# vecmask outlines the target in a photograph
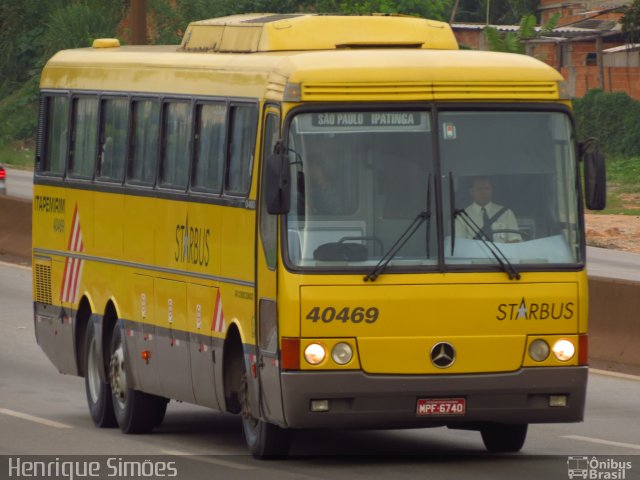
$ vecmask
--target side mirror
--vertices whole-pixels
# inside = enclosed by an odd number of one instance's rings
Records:
[[[582,161],[584,165],[584,182],[586,207],[590,210],[603,210],[606,205],[606,178],[605,157],[599,150],[595,142],[585,142],[582,146]]]
[[[263,188],[265,189],[264,200],[266,204],[268,214],[285,214],[289,212],[290,208],[290,173],[287,156],[283,154],[273,154],[266,157],[265,168],[263,178]]]

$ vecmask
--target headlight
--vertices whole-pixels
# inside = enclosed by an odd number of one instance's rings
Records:
[[[554,343],[552,350],[554,354],[557,359],[564,362],[568,361],[572,359],[575,353],[575,347],[571,341],[567,339],[560,339]]]
[[[332,350],[332,358],[334,362],[340,365],[344,365],[350,362],[353,356],[353,351],[350,345],[346,343],[342,342],[335,345]]]
[[[321,363],[324,359],[326,355],[326,351],[322,345],[315,343],[313,343],[308,345],[305,349],[304,356],[307,362],[312,365],[317,365]]]
[[[532,342],[529,347],[529,354],[532,359],[537,362],[541,362],[547,359],[549,355],[550,351],[549,346],[547,342],[541,339],[537,339]]]

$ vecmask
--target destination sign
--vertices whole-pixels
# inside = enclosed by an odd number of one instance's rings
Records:
[[[375,112],[326,112],[298,115],[296,119],[297,127],[300,132],[308,132],[325,133],[333,132],[338,133],[342,132],[391,131],[429,131],[429,118],[427,112],[395,111],[379,111]]]
[[[317,127],[326,126],[411,126],[421,125],[420,113],[416,112],[337,112],[335,113],[324,113],[314,114],[312,118],[312,125]]]

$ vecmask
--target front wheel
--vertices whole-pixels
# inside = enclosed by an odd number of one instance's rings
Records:
[[[484,427],[480,430],[483,441],[486,448],[489,452],[496,453],[510,453],[519,451],[524,444],[527,435],[528,425],[524,424],[508,425],[510,424],[492,424]]]
[[[168,402],[166,398],[131,389],[129,376],[127,372],[127,357],[122,333],[123,327],[119,320],[114,327],[111,343],[109,367],[109,374],[115,417],[120,428],[125,433],[133,434],[149,432],[161,423],[164,417]]]
[[[116,420],[114,413],[111,389],[109,383],[106,383],[101,380],[99,370],[102,359],[97,346],[96,330],[97,326],[94,321],[89,321],[86,331],[84,352],[85,356],[84,360],[85,388],[88,406],[92,420],[95,426],[101,428],[110,428],[118,426]]]
[[[251,453],[255,458],[262,459],[273,459],[286,457],[288,453],[291,441],[291,430],[281,428],[268,422],[255,418],[251,411],[248,400],[247,392],[248,387],[246,370],[243,366],[241,379],[242,385],[240,399],[242,407],[242,423],[243,431],[246,443]]]

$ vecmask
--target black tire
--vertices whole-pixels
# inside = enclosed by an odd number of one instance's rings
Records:
[[[131,434],[148,433],[162,422],[168,401],[166,398],[142,392],[129,387],[128,378],[129,374],[127,363],[126,345],[123,340],[123,326],[119,320],[115,326],[112,335],[109,360],[109,374],[115,417],[120,428],[124,433]]]
[[[252,455],[258,459],[275,459],[287,457],[291,441],[291,430],[282,428],[254,417],[250,409],[247,398],[247,380],[246,369],[243,361],[242,375],[241,379],[242,387],[240,394],[240,399],[242,407],[242,424],[245,441]]]
[[[90,415],[95,426],[99,428],[112,428],[117,426],[117,423],[114,412],[110,384],[102,381],[99,373],[100,363],[102,359],[96,344],[97,340],[95,334],[97,326],[96,322],[90,320],[87,326],[85,334],[84,353],[84,371],[85,389]]]
[[[514,425],[506,424],[492,424],[484,427],[480,430],[483,441],[486,448],[489,452],[496,453],[509,453],[518,452],[523,446],[527,436],[528,424],[518,424]]]

